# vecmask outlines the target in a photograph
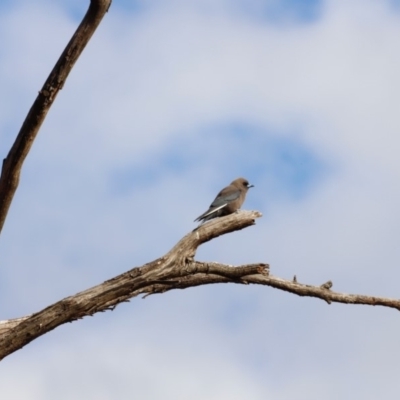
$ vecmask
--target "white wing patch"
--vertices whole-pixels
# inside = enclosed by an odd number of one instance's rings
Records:
[[[229,203],[225,203],[223,204],[218,207],[211,210],[207,213],[202,216],[202,218],[204,218],[216,212],[226,206]]]

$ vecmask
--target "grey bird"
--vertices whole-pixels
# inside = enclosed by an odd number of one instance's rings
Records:
[[[254,185],[249,185],[249,183],[246,179],[242,178],[236,178],[231,184],[220,191],[214,200],[211,204],[208,210],[195,219],[195,223],[197,221],[204,222],[214,218],[228,215],[233,213],[239,209],[242,205],[245,199],[245,197],[249,188],[254,187]]]

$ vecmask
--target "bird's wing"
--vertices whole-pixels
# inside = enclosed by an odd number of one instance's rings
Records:
[[[214,207],[210,207],[209,210],[208,210],[196,219],[195,221],[200,221],[200,220],[205,218],[216,212],[226,206],[229,203],[224,203],[219,206],[215,208]]]
[[[210,208],[215,208],[219,209],[223,207],[229,203],[239,198],[240,194],[241,193],[239,189],[232,190],[232,187],[227,187],[220,192],[210,206]]]
[[[219,210],[223,208],[228,204],[233,201],[239,198],[240,194],[240,190],[232,187],[233,186],[229,186],[220,191],[220,192],[214,200],[207,211],[198,217],[195,221],[199,221],[215,213]]]

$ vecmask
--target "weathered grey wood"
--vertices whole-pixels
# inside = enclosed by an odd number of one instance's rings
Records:
[[[142,266],[128,271],[99,285],[64,299],[39,312],[22,318],[5,321],[0,321],[0,359],[21,348],[36,338],[63,324],[100,312],[114,309],[119,304],[139,295],[146,296],[175,289],[181,289],[215,283],[255,284],[269,286],[301,296],[320,298],[328,303],[335,302],[349,304],[377,305],[394,308],[400,311],[400,300],[361,295],[348,294],[331,291],[332,282],[329,281],[319,286],[315,286],[299,283],[297,279],[287,280],[269,275],[269,264],[259,263],[239,266],[235,267],[215,262],[200,262],[194,260],[196,250],[200,245],[221,235],[254,225],[256,219],[262,215],[256,211],[241,211],[225,217],[215,219],[201,226],[184,237],[164,256]]]
[[[251,211],[243,211],[223,218],[217,219],[201,226],[187,235],[178,242],[176,246],[164,256],[142,266],[128,271],[99,285],[64,299],[40,311],[25,318],[0,322],[0,359],[21,348],[36,338],[65,323],[73,321],[95,313],[113,309],[116,305],[138,295],[165,291],[165,289],[180,288],[188,284],[182,278],[189,276],[202,276],[204,284],[208,283],[208,277],[212,278],[209,283],[217,276],[238,283],[244,277],[254,274],[267,273],[268,266],[264,264],[256,264],[234,268],[229,266],[213,263],[200,263],[193,260],[198,246],[221,235],[253,225],[255,218],[262,216],[259,212]]]

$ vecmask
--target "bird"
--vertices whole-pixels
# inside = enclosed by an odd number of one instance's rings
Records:
[[[242,205],[245,199],[248,189],[255,186],[249,184],[248,180],[244,178],[238,178],[230,183],[230,185],[221,190],[211,204],[208,210],[195,219],[194,222],[200,221],[202,223],[214,218],[228,215],[233,213],[239,209]]]

